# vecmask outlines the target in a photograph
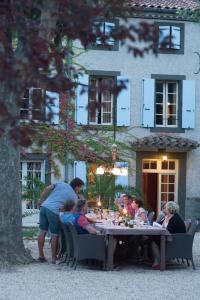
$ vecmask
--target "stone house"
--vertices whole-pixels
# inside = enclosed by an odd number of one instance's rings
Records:
[[[109,41],[110,50],[104,48],[98,39],[88,50],[79,57],[78,61],[87,71],[80,79],[81,83],[88,85],[93,84],[97,86],[103,81],[110,80],[116,82],[122,79],[127,80],[127,89],[123,90],[116,99],[111,93],[106,95],[100,92],[96,97],[104,106],[94,115],[87,111],[87,106],[93,99],[86,93],[82,95],[77,94],[75,102],[75,120],[78,126],[112,126],[128,128],[134,138],[132,140],[125,134],[121,136],[116,131],[116,139],[131,143],[133,154],[132,159],[128,166],[128,176],[117,176],[117,183],[134,186],[143,191],[149,207],[158,212],[162,201],[168,201],[173,200],[179,202],[181,215],[186,218],[200,217],[200,171],[200,150],[199,146],[200,138],[200,93],[200,41],[198,37],[200,30],[200,24],[178,14],[177,9],[187,9],[194,10],[197,6],[197,1],[193,0],[187,1],[176,0],[172,1],[166,0],[131,0],[130,5],[130,14],[129,23],[142,21],[154,23],[159,30],[159,37],[157,43],[158,56],[147,54],[142,57],[134,57],[127,52],[127,48],[121,45],[111,37]],[[22,177],[31,172],[43,180],[49,180],[45,175],[50,167],[46,154],[30,153],[22,159],[21,166]],[[77,160],[70,172],[71,176],[79,176],[85,180],[87,171],[86,164]],[[116,28],[122,20],[118,18],[114,20],[101,20],[101,30],[105,32]],[[63,180],[65,166],[60,165]],[[131,7],[138,7],[137,12],[131,13]],[[27,97],[37,91],[29,89]],[[50,182],[57,181],[52,174]],[[54,110],[59,109],[58,101]],[[169,38],[169,43],[165,43],[166,38]],[[56,125],[59,119],[54,119]]]

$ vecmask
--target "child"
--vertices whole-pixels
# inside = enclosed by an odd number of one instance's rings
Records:
[[[65,223],[73,222],[74,217],[73,216],[74,209],[75,205],[75,202],[72,200],[68,200],[62,210],[60,210],[59,215],[60,220],[61,222],[67,224]]]

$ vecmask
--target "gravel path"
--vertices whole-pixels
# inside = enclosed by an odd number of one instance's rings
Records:
[[[78,266],[77,270],[75,271],[63,264],[59,265],[54,265],[47,263],[43,264],[39,263],[0,270],[0,300],[9,300],[13,299],[22,300],[69,300],[80,300],[85,299],[94,300],[129,299],[138,300],[145,299],[151,300],[175,299],[200,300],[200,232],[195,235],[194,248],[194,259],[197,270],[179,265],[170,266],[165,272],[156,271],[152,271],[149,267],[141,265],[122,266],[121,270],[108,272],[95,269],[90,269],[85,266]],[[37,245],[36,241],[26,241],[25,244],[31,251],[33,257],[37,258]],[[46,242],[46,250],[48,256],[50,252],[49,244]]]

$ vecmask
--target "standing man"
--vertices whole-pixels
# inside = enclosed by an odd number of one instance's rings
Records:
[[[50,231],[51,239],[52,263],[56,263],[56,258],[60,226],[59,221],[59,210],[62,209],[67,201],[73,200],[75,204],[78,200],[78,194],[85,183],[79,178],[74,178],[69,184],[62,182],[55,184],[47,186],[42,193],[38,203],[40,207],[40,214],[39,218],[40,222],[39,229],[40,227],[40,233],[38,238],[39,260],[41,262],[47,261],[44,255],[44,249],[43,251],[45,241],[45,237],[48,230]],[[48,195],[47,200],[43,201],[47,195]]]

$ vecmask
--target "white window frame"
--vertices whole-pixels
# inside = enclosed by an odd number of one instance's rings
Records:
[[[105,90],[104,94],[103,92],[98,92],[97,90],[96,95],[96,99],[91,99],[89,94],[89,104],[93,102],[98,102],[100,98],[101,102],[101,107],[98,109],[96,109],[95,114],[95,116],[91,116],[92,113],[95,113],[89,111],[89,125],[113,125],[113,110],[114,96],[112,93],[111,96],[110,101],[104,101],[105,94],[104,96]],[[89,85],[92,80],[96,81],[96,87],[98,90],[98,85],[100,84],[100,80],[108,79],[112,79],[114,82],[114,77],[110,77],[98,76],[100,77],[95,76],[91,76],[90,78]],[[104,109],[103,103],[108,103],[106,102],[111,102],[111,108],[109,112],[106,112]],[[110,118],[110,122],[103,122],[104,114],[108,113],[112,116]],[[92,121],[90,120],[94,118],[96,120]],[[100,118],[100,123],[99,124],[99,120]],[[100,113],[100,117],[99,116]]]
[[[27,181],[26,178],[28,175],[28,163],[41,163],[41,167],[40,172],[41,173],[40,180],[45,183],[45,160],[29,160],[25,161],[21,161],[20,170],[21,178],[20,176],[20,181],[22,189],[22,193],[23,191],[23,187],[27,185]],[[33,168],[33,175],[36,171],[38,172],[39,170],[34,170]],[[36,178],[34,175],[33,178]]]
[[[42,108],[33,108],[33,103],[32,98],[34,90],[40,90],[42,94],[43,97],[45,97],[45,94],[43,89],[39,88],[33,88],[33,87],[25,89],[28,90],[28,98],[24,97],[22,97],[22,100],[27,100],[28,102],[28,106],[29,107],[25,108],[20,107],[20,114],[23,111],[27,111],[27,112],[28,117],[19,119],[23,122],[28,122],[33,121],[37,123],[41,122],[42,120],[33,119],[33,116],[32,111],[34,110],[35,112],[39,111],[40,113],[41,109]],[[45,103],[44,104],[45,106]]]
[[[166,174],[168,175],[172,174],[175,175],[175,189],[174,194],[175,198],[175,202],[178,202],[178,173],[179,163],[177,159],[169,159],[166,161],[171,162],[169,161],[175,162],[175,168],[174,170],[168,169],[162,169],[162,164],[163,160],[161,159],[150,159],[146,158],[142,160],[142,173],[157,173],[158,175],[158,201],[157,205],[158,209],[158,213],[161,209],[161,176]],[[155,169],[143,169],[143,163],[144,161],[155,162],[157,162],[157,168]]]
[[[163,112],[162,114],[158,114],[156,109],[157,103],[158,105],[161,103],[157,102],[159,103],[156,102],[157,94],[161,94],[159,91],[158,93],[155,87],[155,127],[176,128],[178,128],[178,112],[179,96],[178,89],[179,85],[178,81],[170,80],[156,80],[156,83],[162,83],[163,85]],[[176,113],[174,114],[169,114],[169,116],[175,116],[176,123],[173,125],[171,125],[167,124],[168,118],[167,108],[168,108],[168,87],[169,83],[175,83],[176,85],[176,103],[175,101],[176,109]],[[156,116],[159,116],[157,115],[162,115],[163,120],[163,124],[157,124],[156,121]]]

